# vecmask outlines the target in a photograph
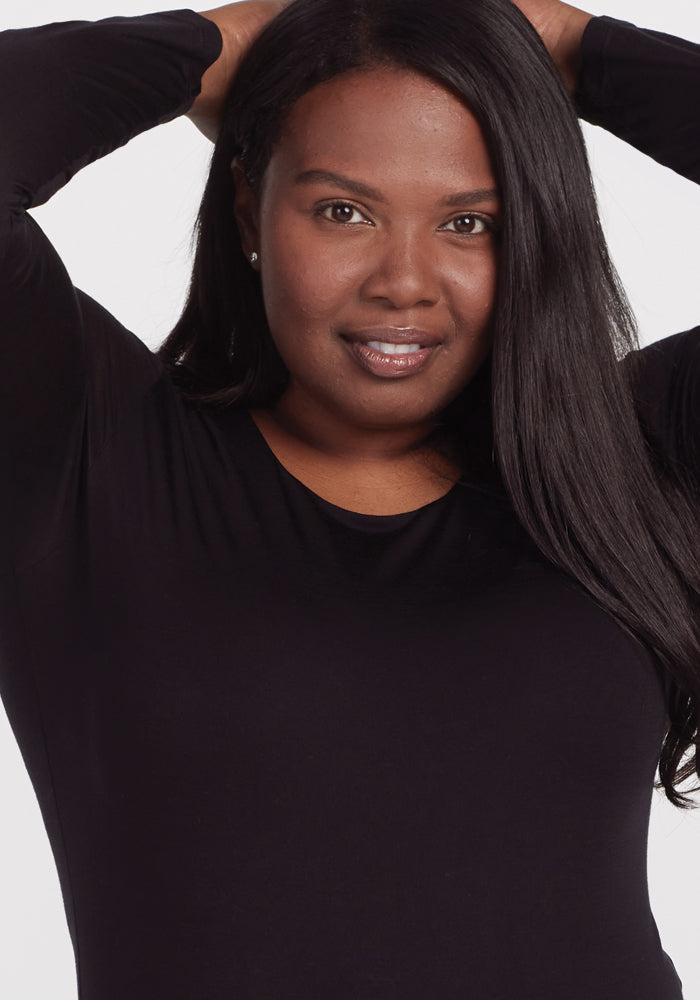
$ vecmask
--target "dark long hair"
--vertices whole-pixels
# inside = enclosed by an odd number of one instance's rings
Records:
[[[231,160],[238,155],[250,185],[257,191],[289,108],[313,86],[354,68],[385,64],[412,69],[443,83],[466,102],[481,124],[502,195],[504,215],[491,358],[473,382],[490,393],[493,445],[500,474],[522,524],[547,558],[577,579],[603,608],[658,657],[669,678],[667,729],[659,763],[660,783],[673,803],[682,807],[692,802],[679,786],[698,770],[698,707],[700,696],[700,591],[697,550],[700,533],[690,494],[693,488],[656,454],[634,409],[636,326],[607,252],[597,212],[585,147],[574,107],[549,56],[532,26],[509,0],[294,0],[265,30],[245,57],[230,91],[198,219],[196,255],[188,298],[181,318],[158,352],[184,395],[198,406],[271,406],[280,397],[288,378],[266,322],[259,279],[244,257],[235,220]],[[449,409],[454,423],[464,411],[457,405]]]

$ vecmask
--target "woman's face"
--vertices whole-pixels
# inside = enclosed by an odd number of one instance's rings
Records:
[[[312,413],[366,430],[428,425],[474,375],[490,348],[489,328],[497,280],[499,203],[494,174],[481,130],[471,112],[446,88],[415,72],[393,68],[378,68],[338,76],[306,93],[294,106],[264,176],[259,200],[240,182],[237,211],[246,251],[257,250],[265,305],[272,336],[291,376],[282,403],[287,413]]]

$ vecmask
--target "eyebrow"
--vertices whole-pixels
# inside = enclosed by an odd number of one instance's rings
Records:
[[[360,197],[368,198],[386,204],[386,198],[377,190],[361,182],[333,172],[317,169],[311,169],[298,174],[295,180],[295,184],[308,185],[319,183],[330,183]],[[450,207],[474,204],[499,198],[499,191],[494,188],[484,188],[470,191],[465,191],[452,194],[441,200],[441,206]]]

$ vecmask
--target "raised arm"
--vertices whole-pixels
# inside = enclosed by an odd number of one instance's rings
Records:
[[[517,0],[517,5],[537,28],[574,96],[579,115],[594,124],[599,125],[690,180],[700,183],[700,44],[608,17],[594,17],[555,0]],[[634,377],[639,416],[655,451],[696,491],[700,489],[700,326],[653,343],[628,360]]]
[[[27,560],[42,554],[74,515],[77,483],[115,429],[123,415],[160,376],[161,364],[147,348],[88,296],[74,288],[59,257],[28,210],[45,202],[82,168],[150,128],[189,111],[196,123],[211,122],[243,49],[281,4],[259,0],[230,5],[202,16],[187,10],[90,22],[76,21],[0,33],[0,284],[0,464],[5,471],[0,489],[0,549],[5,542],[11,558]]]
[[[659,162],[696,183],[700,182],[700,45],[687,40],[606,17],[592,19],[582,38],[582,69],[575,98],[580,116],[616,135]]]
[[[0,170],[0,462],[4,471],[0,488],[0,541],[8,543],[11,559],[30,558],[46,549],[72,516],[78,479],[111,433],[124,407],[158,377],[158,365],[145,346],[88,297],[74,288],[59,257],[27,210],[44,203],[81,168],[129,141],[134,135],[187,111],[199,90],[201,78],[222,47],[216,27],[192,12],[182,11],[131,18],[113,18],[95,23],[75,21],[0,33],[0,133],[3,137]]]
[[[513,0],[540,34],[575,101],[580,117],[611,132],[661,163],[695,182],[700,182],[700,44],[604,16],[598,17],[558,0]]]

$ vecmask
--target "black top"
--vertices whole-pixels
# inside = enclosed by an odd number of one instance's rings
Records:
[[[1,309],[4,343],[0,395],[0,668],[4,700],[35,786],[57,863],[76,955],[81,1000],[590,1000],[679,1000],[681,988],[650,913],[646,877],[646,841],[652,786],[664,728],[664,685],[654,660],[570,579],[547,563],[524,535],[499,487],[460,482],[443,499],[401,516],[359,515],[322,501],[281,467],[246,412],[203,413],[184,403],[152,353],[93,300],[75,288],[27,209],[44,201],[78,169],[141,131],[186,111],[221,44],[216,26],[190,11],[5,32],[0,38]],[[700,47],[607,18],[596,18],[584,32],[580,111],[686,175],[700,179],[697,105]],[[647,349],[646,415],[664,449],[682,457],[697,447],[700,330]]]

